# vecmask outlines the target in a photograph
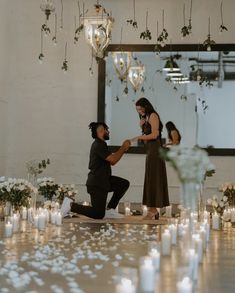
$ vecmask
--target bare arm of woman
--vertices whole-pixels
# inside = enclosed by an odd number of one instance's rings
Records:
[[[156,139],[159,135],[159,119],[157,114],[156,113],[152,113],[149,118],[148,122],[150,123],[151,127],[151,133],[147,135],[144,135],[138,136],[130,140],[133,142],[133,141],[142,140],[146,141]]]
[[[172,138],[172,143],[171,144],[175,145],[179,144],[179,136],[177,131],[176,130],[172,130],[171,134]]]

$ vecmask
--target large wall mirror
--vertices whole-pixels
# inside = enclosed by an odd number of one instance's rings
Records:
[[[143,96],[149,99],[159,114],[164,125],[168,121],[173,121],[182,134],[182,144],[189,146],[197,145],[208,150],[210,155],[235,155],[235,136],[232,131],[235,121],[235,44],[216,44],[208,51],[202,45],[170,45],[163,48],[160,53],[154,51],[154,45],[110,45],[106,51],[106,58],[99,62],[98,107],[98,120],[106,122],[110,128],[110,149],[119,145],[124,139],[133,137],[141,133],[139,126],[139,118],[135,108],[135,101]],[[130,148],[130,152],[143,153],[144,149],[142,145],[135,144]],[[167,142],[167,134],[165,126],[162,135]],[[141,71],[136,72],[134,67],[143,66]],[[140,79],[133,82],[133,73],[135,78]]]

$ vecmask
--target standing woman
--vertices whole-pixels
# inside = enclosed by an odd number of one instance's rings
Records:
[[[143,135],[133,138],[132,141],[142,140],[145,144],[146,148],[146,153],[145,174],[143,194],[143,205],[147,205],[148,209],[148,215],[143,219],[159,219],[159,214],[156,208],[161,208],[169,205],[167,178],[165,162],[159,155],[159,149],[161,146],[161,134],[163,125],[158,114],[154,109],[152,105],[146,98],[142,97],[136,103],[136,109],[140,116],[140,126],[142,130]]]
[[[177,145],[179,144],[181,140],[181,136],[179,131],[176,127],[174,123],[172,121],[168,121],[165,125],[167,130],[168,136],[168,142],[165,146]]]

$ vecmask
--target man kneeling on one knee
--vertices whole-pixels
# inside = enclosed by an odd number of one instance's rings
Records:
[[[109,128],[104,122],[93,122],[88,126],[91,130],[91,134],[94,139],[94,141],[91,146],[90,153],[89,169],[90,169],[86,183],[87,191],[90,195],[91,202],[91,206],[85,206],[75,203],[72,199],[65,197],[61,207],[61,211],[64,217],[71,211],[72,212],[84,215],[96,219],[101,219],[105,217],[110,218],[119,218],[124,217],[115,210],[120,200],[124,195],[129,187],[129,181],[125,179],[116,176],[112,176],[111,169],[111,165],[115,165],[121,158],[130,146],[130,140],[125,140],[120,148],[114,153],[110,153],[105,140],[109,140]],[[113,194],[106,208],[108,192],[113,192]]]

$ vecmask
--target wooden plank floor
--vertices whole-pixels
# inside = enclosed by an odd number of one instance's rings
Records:
[[[148,243],[159,239],[159,233],[161,225],[148,225],[136,223],[117,223],[81,222],[81,219],[72,219],[72,221],[68,220],[60,227],[49,225],[44,232],[39,232],[30,225],[23,221],[20,231],[8,239],[3,237],[4,222],[0,222],[0,293],[16,292],[33,293],[39,292],[74,293],[115,293],[114,277],[116,273],[117,267],[127,267],[138,268],[139,258],[147,254]],[[234,276],[235,266],[235,229],[230,227],[222,231],[212,231],[209,245],[199,272],[199,280],[195,288],[195,293],[233,293],[235,286]],[[176,293],[176,282],[178,269],[184,266],[185,243],[179,239],[177,246],[173,247],[171,257],[162,257],[161,262],[161,270],[156,281],[156,288],[155,293],[161,292],[166,293]],[[26,281],[22,286],[22,280]]]

